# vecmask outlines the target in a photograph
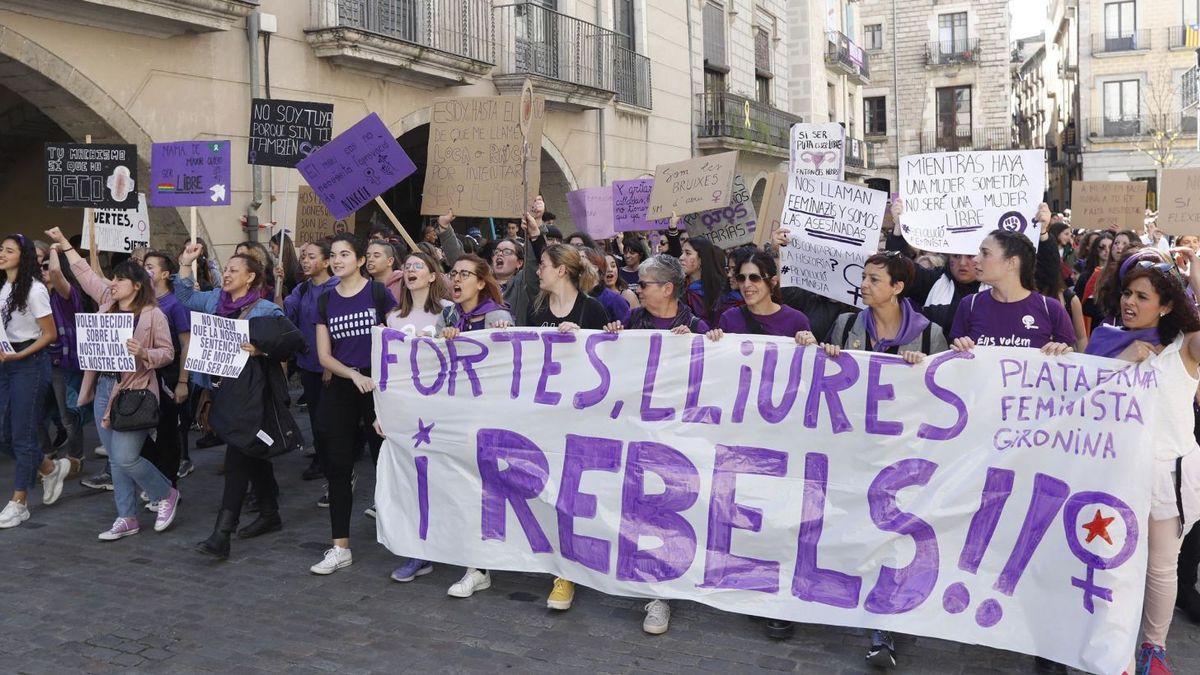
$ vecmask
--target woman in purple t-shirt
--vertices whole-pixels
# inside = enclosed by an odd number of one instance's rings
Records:
[[[992,288],[964,298],[957,309],[950,333],[951,348],[956,351],[968,351],[977,346],[1007,346],[1036,348],[1048,355],[1060,355],[1072,351],[1076,336],[1070,316],[1059,301],[1034,292],[1033,278],[1036,252],[1031,241],[1022,233],[997,229],[985,238],[975,259],[979,280]]]
[[[376,386],[371,376],[371,328],[383,323],[385,316],[397,304],[395,299],[383,284],[363,276],[361,271],[365,263],[365,248],[357,238],[347,233],[335,236],[331,244],[330,268],[340,282],[319,298],[316,343],[320,365],[332,374],[318,412],[318,429],[326,452],[324,469],[327,478],[332,538],[332,547],[325,552],[323,560],[309,568],[315,574],[330,574],[353,563],[348,541],[353,496],[353,468],[358,446],[358,432],[360,425],[371,428],[376,420],[372,392]],[[377,458],[382,441],[380,436],[371,434],[368,440],[373,458]]]
[[[805,314],[785,305],[781,305],[777,265],[773,257],[760,249],[747,250],[743,249],[734,253],[733,266],[737,271],[733,277],[745,301],[745,305],[727,309],[720,316],[717,328],[708,331],[707,336],[712,341],[720,340],[724,333],[772,335],[794,338],[799,342],[811,335],[811,326]]]

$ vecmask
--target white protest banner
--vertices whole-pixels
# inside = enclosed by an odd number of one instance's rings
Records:
[[[17,353],[8,337],[4,325],[0,322],[0,352],[11,354]]]
[[[138,193],[138,209],[97,209],[93,210],[96,227],[96,240],[99,251],[120,252],[131,252],[139,246],[149,247],[150,239],[150,222],[145,193]],[[89,217],[84,213],[82,229],[82,241],[85,248],[91,240]]]
[[[134,314],[126,312],[114,312],[110,313],[79,313],[75,314],[76,326],[76,350],[81,369],[103,372],[134,372],[136,368],[135,358],[129,352],[125,342],[133,338],[134,324]]]
[[[789,172],[793,175],[808,175],[840,181],[844,179],[845,129],[841,124],[834,122],[828,123],[798,123],[791,126]]]
[[[742,175],[738,174],[734,179],[730,205],[724,208],[690,215],[683,218],[690,236],[702,236],[707,238],[713,243],[725,249],[754,242],[757,218],[749,190]]]
[[[860,289],[865,260],[877,251],[883,219],[887,206],[887,193],[859,185],[806,176],[791,175],[779,227],[790,230],[789,244],[780,250],[781,286],[796,286],[834,300],[858,307],[863,307]]]
[[[524,329],[468,333],[449,343],[376,328],[373,355],[378,417],[386,436],[377,472],[378,539],[395,554],[457,565],[551,573],[612,595],[690,599],[729,611],[795,621],[883,629],[1025,652],[1092,672],[1119,673],[1135,648],[1144,590],[1153,447],[1144,442],[1161,402],[1153,369],[1091,356],[1046,357],[1031,348],[978,348],[969,353],[944,352],[912,367],[895,355],[846,352],[835,358],[785,338],[727,335],[719,342],[656,331],[595,332]]]
[[[1006,151],[951,152],[914,155],[902,158],[899,169],[900,196],[904,201],[904,211],[900,220],[902,235],[909,244],[920,250],[958,254],[975,254],[984,238],[997,228],[1025,233],[1037,247],[1039,238],[1037,224],[1034,217],[1046,187],[1046,167],[1043,149]]]
[[[250,354],[241,348],[242,344],[249,342],[249,320],[226,318],[206,313],[191,311],[192,328],[190,344],[183,367],[190,372],[200,372],[215,376],[237,378],[245,366]]]

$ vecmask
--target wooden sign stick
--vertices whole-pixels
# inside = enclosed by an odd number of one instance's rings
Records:
[[[190,209],[190,243],[194,245],[196,242],[197,218],[197,207],[193,206]],[[197,262],[193,261],[191,265],[192,278],[197,280]]]
[[[389,207],[383,200],[381,196],[376,196],[375,201],[406,242],[410,248],[410,252],[416,252],[420,250],[415,242],[407,232]]]

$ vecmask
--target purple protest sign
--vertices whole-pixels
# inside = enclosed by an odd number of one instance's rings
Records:
[[[400,146],[377,114],[371,113],[295,166],[334,217],[339,220],[344,219],[370,201],[415,172],[416,166]]]
[[[152,145],[150,200],[151,206],[162,207],[206,206],[226,206],[230,204],[231,192],[231,157],[230,140],[216,141],[185,141],[165,143],[156,143]]]
[[[654,183],[654,179],[633,179],[635,180],[617,181],[613,182],[613,200],[614,230],[618,232],[643,231],[668,228],[669,219],[647,221],[646,216]]]
[[[584,188],[567,193],[567,202],[575,227],[597,240],[610,238],[614,235],[613,218],[613,189],[610,185],[604,187]]]

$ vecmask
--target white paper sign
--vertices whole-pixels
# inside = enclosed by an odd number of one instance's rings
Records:
[[[619,333],[536,331],[541,339],[516,343],[506,331],[477,331],[449,343],[376,327],[372,362],[378,418],[386,437],[376,470],[377,538],[394,554],[454,565],[550,573],[611,595],[693,600],[731,612],[795,621],[889,630],[1034,654],[1093,673],[1120,673],[1135,649],[1144,592],[1154,445],[1144,442],[1164,396],[1150,367],[1077,354],[1049,358],[1032,349],[981,347],[964,354],[945,352],[912,367],[895,355],[844,351],[836,359],[786,338],[728,334],[720,342],[641,329]]]
[[[806,176],[792,175],[779,226],[790,230],[789,245],[781,249],[780,272],[783,286],[797,286],[831,299],[858,307],[863,307],[860,291],[864,261],[877,251],[884,214],[887,207],[887,194],[859,185]]]
[[[248,361],[249,353],[242,349],[241,345],[249,341],[249,320],[225,318],[211,314],[191,311],[191,339],[183,368],[191,372],[199,372],[221,377],[237,378]]]
[[[76,313],[76,342],[77,354],[81,369],[103,372],[134,372],[136,368],[135,358],[129,353],[126,342],[133,338],[134,324],[134,314],[127,312],[115,312],[111,313]]]
[[[11,342],[8,338],[5,327],[0,322],[0,352],[11,354],[17,353]]]
[[[902,157],[899,168],[900,196],[904,201],[904,211],[900,221],[901,232],[907,242],[917,249],[944,253],[975,254],[984,238],[995,229],[1024,232],[1037,247],[1039,238],[1035,214],[1044,194],[1046,181],[1045,155],[1043,150],[932,153]]]
[[[714,244],[726,250],[744,244],[753,243],[757,218],[749,190],[742,175],[738,174],[734,179],[730,205],[724,208],[688,215],[683,218],[690,237],[702,236],[707,238]]]
[[[791,135],[789,173],[795,175],[807,175],[841,181],[844,177],[845,129],[838,122],[829,123],[797,123],[791,127]]]
[[[101,209],[94,210],[94,217],[97,229],[96,234],[97,246],[100,251],[121,252],[131,252],[138,246],[149,247],[150,237],[150,222],[145,193],[138,193],[138,206],[137,210]],[[82,245],[86,250],[91,240],[89,220],[85,212],[83,222]]]

